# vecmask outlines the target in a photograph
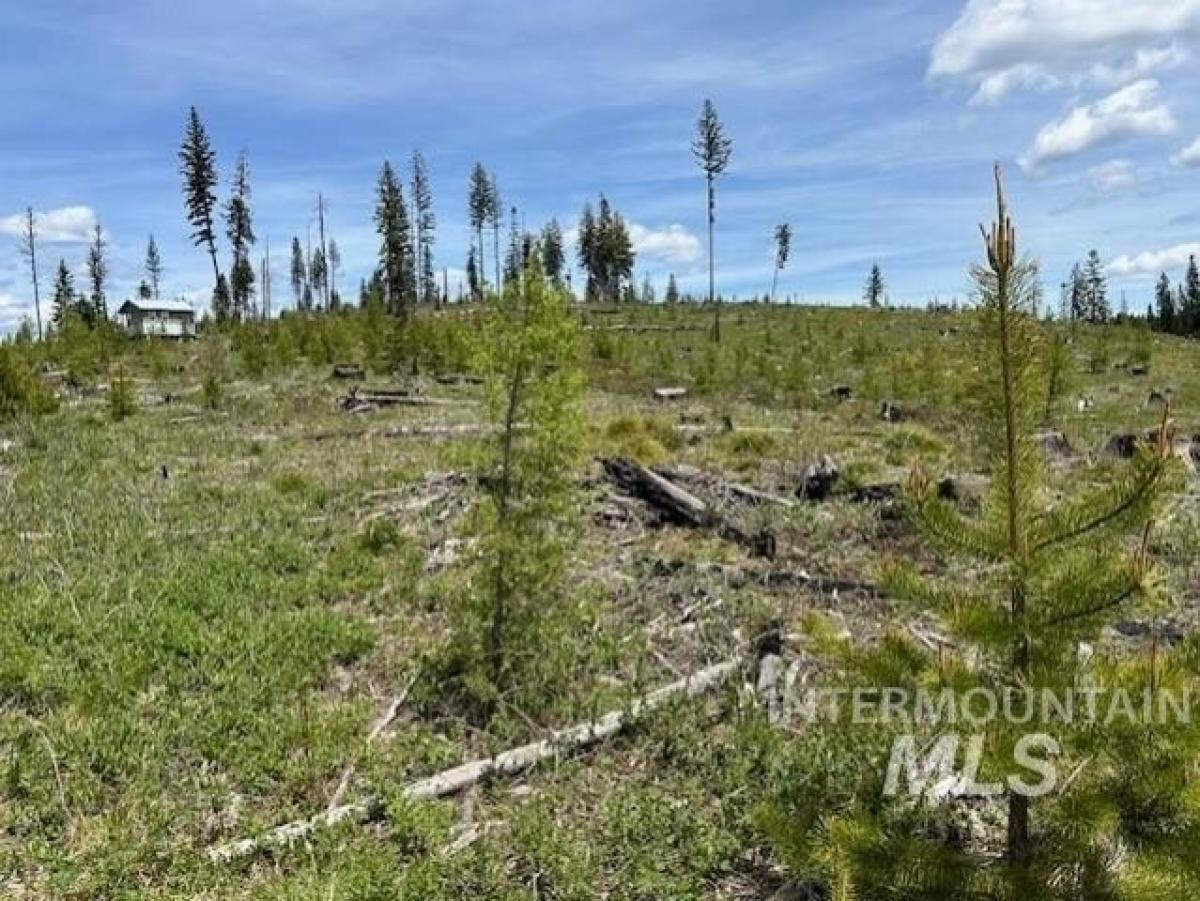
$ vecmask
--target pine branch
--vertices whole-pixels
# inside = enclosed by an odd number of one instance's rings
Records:
[[[1164,487],[1169,468],[1167,459],[1156,454],[1150,458],[1149,467],[1135,464],[1133,479],[1121,480],[1085,498],[1068,508],[1046,516],[1042,521],[1046,526],[1038,530],[1052,533],[1034,544],[1033,551],[1035,555],[1053,547],[1074,541],[1102,529],[1119,526],[1129,519],[1138,517],[1156,498],[1157,490]],[[1077,519],[1106,501],[1108,508],[1079,522]]]
[[[1083,609],[1069,612],[1046,620],[1043,625],[1050,628],[1103,613],[1120,606],[1139,592],[1141,585],[1131,584],[1117,595],[1106,600]]]

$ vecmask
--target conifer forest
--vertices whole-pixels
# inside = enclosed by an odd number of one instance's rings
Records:
[[[710,5],[651,4],[680,31],[678,42],[620,3],[606,10],[260,0],[213,10],[69,9],[55,0],[44,10],[0,12],[28,96],[0,115],[0,878],[0,899],[571,899],[765,901],[1192,901],[1200,895],[1200,141],[1194,60],[1200,55],[1200,1],[1010,0],[745,7],[730,24]],[[43,39],[64,50],[55,64],[23,46]],[[87,66],[66,79],[69,48]]]

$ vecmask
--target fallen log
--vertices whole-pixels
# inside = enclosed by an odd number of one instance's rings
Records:
[[[601,462],[609,478],[622,490],[645,501],[657,510],[669,521],[680,525],[715,529],[722,537],[746,546],[753,555],[773,559],[776,552],[776,538],[768,529],[752,534],[722,516],[702,500],[670,480],[634,461],[623,458],[603,458]]]
[[[409,426],[398,426],[374,429],[345,429],[297,435],[296,437],[308,440],[319,441],[347,438],[403,438],[412,437],[465,438],[488,437],[498,432],[498,427],[489,423],[464,423],[451,425]],[[519,424],[519,428],[526,427]]]
[[[754,506],[770,505],[788,507],[796,506],[792,500],[740,483],[731,481],[718,474],[708,472],[687,464],[655,467],[654,472],[674,482],[705,481],[712,482],[721,493]]]
[[[675,523],[696,527],[706,527],[718,524],[715,515],[703,501],[666,478],[635,462],[624,458],[606,458],[601,461],[607,475],[619,488],[648,502]]]
[[[413,394],[404,389],[353,392],[338,399],[343,410],[353,411],[366,407],[375,408],[397,406],[408,406],[419,407],[455,405],[472,403],[468,400],[437,398]]]
[[[435,376],[435,380],[440,384],[449,385],[467,384],[472,385],[479,385],[484,383],[484,379],[477,375],[458,373],[443,373]]]
[[[394,721],[407,698],[416,680],[414,675],[407,683],[399,694],[393,698],[381,716],[376,720],[365,741],[365,745],[369,747]],[[356,770],[357,761],[352,761],[345,768],[337,786],[327,806],[327,812],[335,810],[340,806]]]
[[[457,794],[487,778],[517,774],[565,752],[582,750],[616,735],[632,722],[660,708],[677,697],[692,698],[715,690],[741,666],[741,658],[735,658],[709,667],[654,691],[637,700],[626,710],[611,711],[598,719],[555,732],[548,738],[506,751],[493,757],[472,761],[409,784],[402,793],[407,801],[428,801]],[[206,852],[210,861],[220,863],[248,856],[270,847],[289,847],[316,831],[345,821],[366,822],[382,817],[384,802],[379,797],[334,807],[314,817],[282,825],[259,836],[212,847]]]
[[[779,496],[737,482],[729,482],[725,485],[731,493],[750,504],[762,506],[767,505],[780,506],[788,508],[795,506],[794,502],[789,498]]]

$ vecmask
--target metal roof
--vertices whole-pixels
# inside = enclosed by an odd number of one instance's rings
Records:
[[[123,313],[127,307],[143,312],[162,312],[195,314],[194,309],[186,302],[178,300],[163,300],[141,299],[126,300],[118,312]]]

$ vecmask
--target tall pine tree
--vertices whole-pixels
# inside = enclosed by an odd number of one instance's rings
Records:
[[[416,292],[416,282],[413,264],[413,250],[409,218],[401,184],[389,161],[384,161],[378,184],[375,218],[377,232],[380,238],[379,265],[384,281],[385,303],[388,313],[402,317],[406,316]]]
[[[542,268],[545,275],[556,287],[562,287],[566,265],[563,235],[557,219],[551,218],[542,229],[539,245]]]
[[[328,253],[327,264],[330,287],[330,311],[338,311],[341,307],[341,300],[337,285],[337,276],[342,264],[341,251],[335,240],[331,238],[328,242]]]
[[[475,258],[478,280],[477,289],[471,291],[473,299],[477,300],[481,299],[487,283],[486,274],[483,232],[485,226],[489,221],[491,206],[491,182],[487,172],[481,163],[476,162],[470,174],[468,197],[468,220],[474,236],[477,253]]]
[[[179,154],[186,213],[192,228],[192,239],[194,244],[205,249],[211,260],[214,277],[214,292],[218,291],[222,278],[217,255],[215,221],[217,202],[216,188],[218,183],[215,154],[206,131],[195,107],[191,107],[183,141]]]
[[[697,125],[697,134],[692,146],[692,152],[704,174],[706,183],[708,239],[708,302],[715,305],[713,336],[714,341],[719,343],[721,330],[721,303],[715,292],[715,263],[714,242],[715,220],[715,180],[724,173],[730,161],[732,150],[732,141],[726,136],[712,101],[706,98]]]
[[[488,182],[488,198],[487,202],[488,222],[492,231],[493,243],[493,261],[498,291],[503,290],[503,280],[501,272],[500,253],[500,232],[502,228],[503,216],[502,200],[496,176],[492,173]]]
[[[1155,308],[1156,312],[1155,321],[1157,328],[1168,333],[1173,333],[1178,329],[1177,313],[1171,285],[1168,277],[1164,271],[1156,284],[1155,295]]]
[[[776,227],[774,234],[776,253],[770,296],[771,304],[775,301],[776,291],[779,274],[786,266],[790,256],[791,242],[791,229],[789,223],[782,223]]]
[[[876,262],[872,267],[864,288],[863,297],[868,306],[872,308],[881,308],[885,302],[885,285],[880,267]]]
[[[160,254],[154,237],[151,233],[148,240],[144,268],[146,278],[154,299],[160,299],[160,290],[163,271],[163,267]]]
[[[53,325],[60,330],[66,323],[69,316],[77,313],[77,300],[75,291],[73,275],[66,265],[65,260],[60,259],[53,286],[51,318]]]
[[[43,334],[37,254],[38,233],[35,213],[30,205],[25,212],[22,223],[22,228],[18,241],[19,252],[28,262],[34,299],[37,334],[38,341],[42,340]]]
[[[108,316],[107,309],[106,288],[109,269],[106,255],[107,243],[101,226],[97,224],[94,229],[92,241],[88,249],[87,262],[88,279],[91,287],[90,308],[84,315],[85,320],[92,326],[106,321]]]
[[[1085,265],[1083,276],[1085,284],[1086,310],[1086,318],[1089,323],[1106,323],[1111,316],[1111,307],[1108,299],[1107,278],[1098,252],[1094,249],[1089,252]]]
[[[414,213],[415,244],[418,275],[418,288],[419,298],[422,303],[435,303],[438,295],[433,259],[433,251],[436,223],[433,207],[432,185],[426,163],[420,151],[414,151],[411,160],[411,195]]]
[[[670,273],[667,286],[664,297],[664,302],[673,305],[681,301],[681,296],[674,273]]]
[[[1182,303],[1180,307],[1181,333],[1194,336],[1200,334],[1200,275],[1195,256],[1190,256],[1184,283],[1181,289]]]
[[[232,252],[232,261],[229,280],[231,307],[228,314],[237,322],[252,317],[255,289],[255,275],[253,266],[250,261],[250,251],[256,241],[249,202],[251,193],[247,155],[242,151],[237,159],[231,181],[231,193],[225,209],[226,229]]]
[[[303,249],[298,237],[294,236],[291,246],[290,280],[293,291],[297,310],[304,312],[309,311],[305,304],[306,290],[308,283],[308,269]]]

